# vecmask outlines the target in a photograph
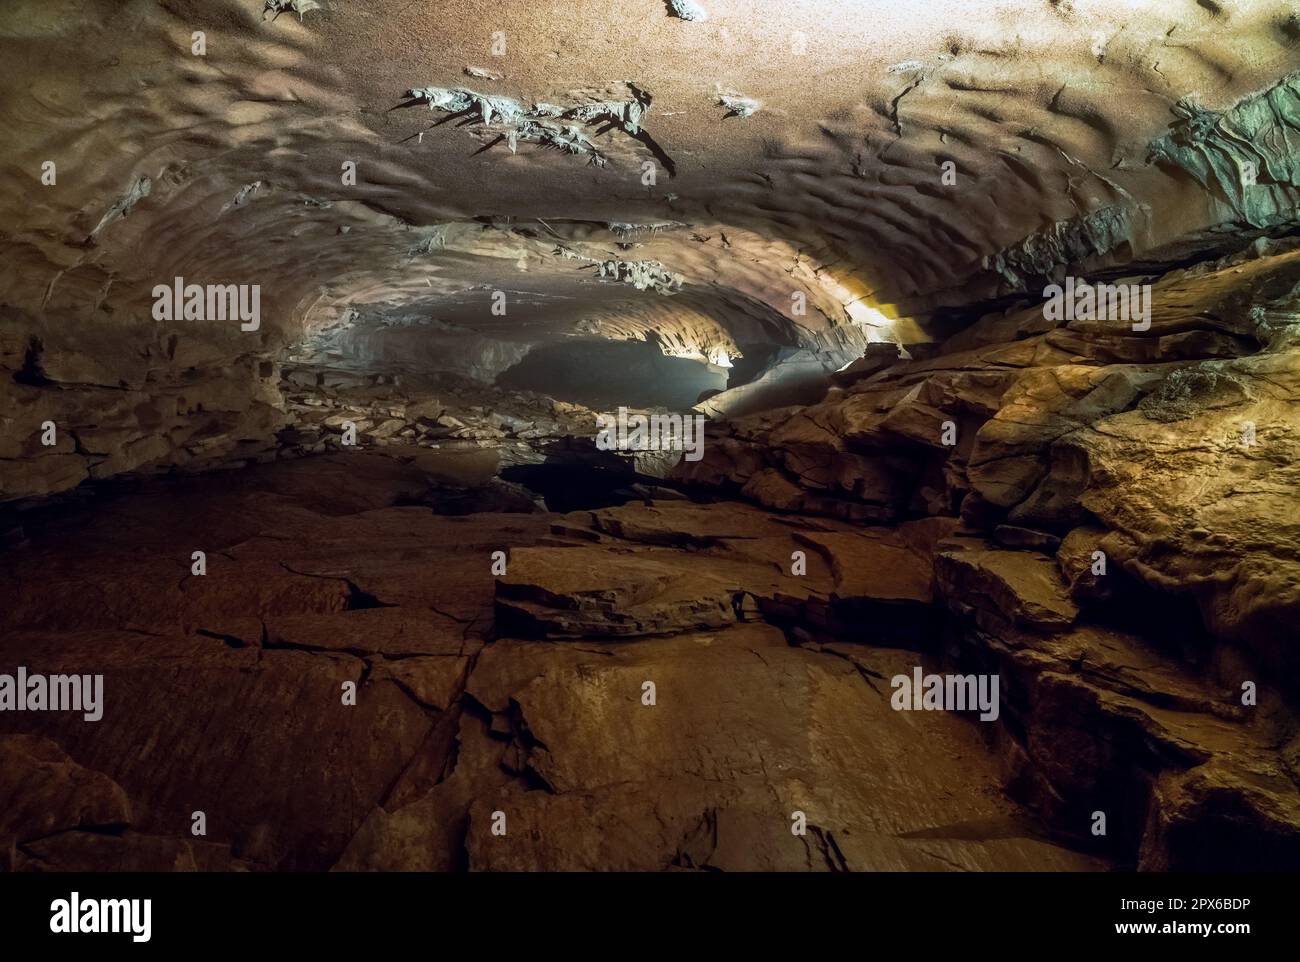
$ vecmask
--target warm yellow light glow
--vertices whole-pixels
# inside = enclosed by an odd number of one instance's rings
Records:
[[[859,301],[852,301],[844,305],[845,309],[854,323],[861,326],[878,327],[891,327],[891,319],[878,310]]]
[[[862,293],[857,293],[827,273],[820,276],[821,285],[837,300],[841,303],[850,320],[855,326],[879,329],[892,328],[893,322],[890,317],[864,301]]]

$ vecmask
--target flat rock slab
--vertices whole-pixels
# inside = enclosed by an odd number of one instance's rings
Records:
[[[931,564],[914,551],[894,532],[865,530],[861,532],[830,533],[800,532],[795,535],[795,541],[818,552],[828,560],[834,579],[834,597],[840,600],[865,600],[890,603],[929,605],[933,600],[933,569]]]
[[[102,775],[130,797],[130,826],[148,834],[189,838],[192,812],[206,812],[208,841],[224,844],[261,867],[285,869],[320,867],[336,858],[368,810],[379,802],[423,742],[433,722],[430,713],[390,678],[366,680],[364,661],[351,655],[254,648],[232,649],[218,640],[96,631],[53,635],[10,634],[0,645],[4,664],[24,664],[30,672],[103,674],[103,718],[89,722],[76,712],[0,712],[0,735],[40,735],[51,740],[79,766]],[[344,683],[357,686],[355,705],[344,704]]]
[[[268,618],[266,622],[266,642],[268,646],[351,653],[361,656],[378,655],[393,658],[416,656],[463,656],[477,650],[482,642],[468,636],[468,625],[426,609],[395,606],[362,609],[333,614],[294,615]]]
[[[1066,629],[1075,621],[1079,610],[1070,599],[1056,564],[1049,558],[1024,552],[991,550],[972,550],[957,552],[945,552],[937,555],[935,572],[941,593],[958,614],[974,612],[977,618],[991,615],[1019,626],[1048,632]]]
[[[525,548],[512,552],[508,572],[497,581],[497,614],[511,629],[560,637],[655,634],[725,625],[736,621],[736,590],[702,570],[684,565],[678,553],[664,553],[661,561],[651,548],[636,553],[600,546]]]
[[[1102,864],[1036,839],[1001,794],[976,724],[942,712],[897,712],[889,705],[890,687],[841,657],[792,647],[771,627],[756,625],[621,645],[546,646],[535,642],[500,641],[485,650],[468,684],[472,698],[493,710],[513,713],[513,738],[524,740],[512,763],[548,789],[525,792],[517,782],[478,798],[471,809],[466,840],[471,868],[581,870],[604,868],[638,870],[704,866],[731,869],[834,869],[1096,867]],[[912,672],[916,654],[873,648],[865,656],[878,676]],[[803,812],[810,830],[804,837],[790,832],[794,812]],[[492,834],[492,813],[505,812],[508,835]],[[654,683],[655,704],[644,704],[645,683]],[[952,828],[982,819],[992,828]]]

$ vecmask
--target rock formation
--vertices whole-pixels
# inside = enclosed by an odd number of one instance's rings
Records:
[[[22,82],[0,96],[5,223],[0,239],[0,870],[326,871],[469,870],[1278,870],[1300,862],[1300,524],[1300,203],[1297,17],[1287,4],[1014,3],[964,23],[817,0],[796,23],[775,4],[619,0],[576,14],[505,0],[467,18],[459,5],[228,0],[200,4],[79,0],[55,10],[23,0],[0,10],[0,56]],[[619,448],[604,427],[653,422],[655,441]]]

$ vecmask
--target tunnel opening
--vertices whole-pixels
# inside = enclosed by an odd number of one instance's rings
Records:
[[[582,339],[533,348],[521,361],[497,376],[496,385],[504,389],[545,392],[561,400],[583,404],[594,409],[615,410],[620,407],[687,409],[694,405],[702,392],[724,390],[727,384],[726,370],[700,360],[666,356],[655,339],[614,342]]]

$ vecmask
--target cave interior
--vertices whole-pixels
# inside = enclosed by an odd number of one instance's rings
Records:
[[[1275,0],[767,0],[490,0],[7,0],[0,8],[0,204],[0,871],[632,870],[943,871],[1267,870],[1300,865],[1300,13]]]

